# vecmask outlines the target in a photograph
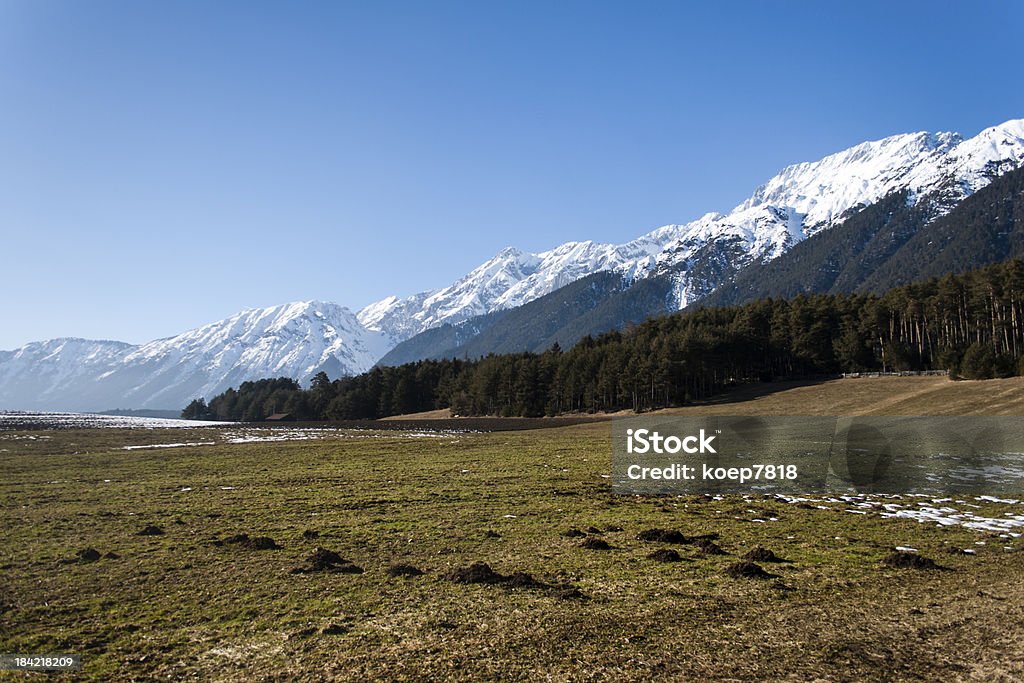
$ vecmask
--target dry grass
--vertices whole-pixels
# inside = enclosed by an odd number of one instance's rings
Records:
[[[431,420],[448,419],[452,417],[450,409],[446,408],[436,410],[419,412],[393,416],[382,418],[382,420],[389,421],[414,420]]]
[[[1024,377],[978,381],[954,381],[944,377],[879,377],[835,380],[814,384],[792,382],[744,387],[702,404],[659,411],[668,414],[693,415],[835,415],[846,416],[869,415],[904,416],[951,415],[1001,415],[1024,416]]]

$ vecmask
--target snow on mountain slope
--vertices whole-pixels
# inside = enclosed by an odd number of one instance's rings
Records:
[[[973,138],[965,140],[957,133],[912,133],[864,143],[817,161],[789,166],[756,190],[750,198],[738,206],[733,213],[764,205],[787,209],[803,215],[803,221],[811,233],[834,224],[852,209],[872,204],[893,191],[908,188],[918,197],[945,190],[953,190],[952,201],[959,200],[985,186],[992,178],[1020,166],[1024,157],[1024,120],[1012,120],[983,131]]]
[[[284,376],[307,380],[322,369],[334,377],[362,372],[370,368],[390,346],[381,334],[367,331],[350,310],[333,303],[309,301],[247,311],[174,337],[145,344],[127,354],[123,362],[130,373],[137,368],[146,368],[146,381],[127,395],[129,401],[136,396],[145,397],[144,407],[160,405],[179,405],[183,396],[212,396],[245,380]]]
[[[863,143],[815,162],[807,162],[789,166],[756,190],[751,197],[736,208],[733,213],[742,212],[760,206],[784,207],[802,215],[808,227],[827,227],[852,208],[873,203],[893,191],[906,186],[908,174],[918,167],[932,168],[960,142],[960,137],[952,133],[931,134],[922,132],[889,137],[882,140]]]
[[[447,323],[454,324],[474,316],[520,306],[592,273],[614,269],[645,274],[656,263],[656,257],[679,233],[678,226],[666,226],[621,246],[590,241],[565,243],[549,251],[531,254],[509,247],[450,286],[440,290],[421,293],[405,299],[390,297],[368,306],[358,313],[359,321],[369,329],[382,332],[393,338],[396,343],[432,327]]]
[[[524,304],[592,273],[619,267],[643,257],[653,258],[675,233],[664,232],[653,238],[647,237],[619,246],[590,241],[565,243],[549,251],[531,254],[509,247],[456,282],[443,289],[419,294],[402,300],[391,297],[364,308],[358,315],[360,322],[370,329],[386,333],[398,342],[408,338],[423,330],[446,323],[458,323],[471,317]]]
[[[479,314],[519,306],[594,272],[614,269],[633,279],[670,271],[677,280],[675,305],[681,308],[709,293],[725,276],[756,259],[773,259],[807,237],[842,221],[850,212],[873,203],[892,192],[908,188],[915,199],[942,194],[945,204],[937,207],[939,213],[986,185],[992,177],[1024,164],[1024,120],[1014,120],[985,130],[966,141],[957,133],[909,133],[863,143],[816,161],[796,164],[783,169],[728,214],[708,214],[686,225],[667,225],[622,245],[572,241],[545,252],[530,254],[509,247],[449,287],[403,299],[392,297],[370,305],[357,314],[361,323],[401,341],[425,329],[446,323],[456,323]]]
[[[913,133],[867,142],[817,161],[789,166],[756,190],[750,198],[725,215],[688,224],[679,239],[660,254],[654,272],[671,273],[675,283],[674,306],[680,309],[706,296],[732,274],[755,260],[772,260],[803,239],[839,223],[853,211],[875,203],[892,192],[907,189],[913,202],[931,198],[935,217],[944,214],[957,203],[988,184],[992,178],[1024,164],[1024,120],[1014,120],[987,129],[967,141],[955,133]]]
[[[350,310],[333,303],[310,301],[246,311],[176,336],[136,346],[114,342],[90,342],[83,340],[58,340],[28,345],[16,351],[0,354],[0,408],[94,410],[119,407],[162,408],[182,407],[195,397],[211,397],[246,380],[285,376],[305,381],[322,369],[333,377],[367,371],[392,345],[383,335],[365,329]]]
[[[73,338],[62,338],[47,341],[30,343],[16,350],[0,352],[0,408],[47,409],[61,405],[67,388],[90,383],[116,365],[133,346],[116,341],[97,341]]]

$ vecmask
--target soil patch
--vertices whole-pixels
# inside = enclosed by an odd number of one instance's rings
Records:
[[[162,535],[165,533],[163,529],[157,526],[153,525],[148,525],[136,534],[142,536],[153,536]]]
[[[294,574],[301,574],[321,572],[361,574],[364,570],[350,561],[341,557],[338,553],[318,546],[307,559],[307,565],[290,570]]]
[[[702,554],[709,555],[723,555],[727,554],[722,548],[712,541],[708,539],[700,539],[694,543],[699,549]]]
[[[679,555],[677,551],[670,549],[659,549],[647,555],[648,558],[660,562],[680,562],[683,558]]]
[[[220,546],[225,545],[237,545],[244,548],[254,550],[276,550],[282,548],[272,538],[264,536],[252,537],[245,533],[242,533],[231,536],[219,541],[214,541],[214,545]]]
[[[733,564],[726,568],[725,573],[729,576],[735,578],[752,578],[761,579],[778,578],[777,575],[771,574],[766,571],[760,566],[752,562],[746,561],[741,561]]]
[[[591,537],[584,540],[579,547],[592,550],[608,550],[612,548],[607,542],[601,539]]]
[[[677,544],[695,544],[699,545],[704,542],[709,542],[719,538],[719,534],[714,533],[691,536],[686,535],[677,530],[673,530],[657,528],[652,528],[641,532],[636,536],[637,540]]]
[[[576,588],[570,585],[551,584],[537,579],[529,573],[518,571],[506,576],[495,571],[485,562],[476,562],[469,566],[455,570],[445,575],[450,581],[463,584],[480,584],[499,585],[510,590],[523,589],[541,590],[556,598],[563,599],[585,599],[584,595]]]
[[[97,561],[101,558],[101,554],[94,548],[88,548],[77,553],[76,561],[83,563],[89,563]]]
[[[455,583],[466,584],[494,584],[501,583],[507,580],[507,577],[496,572],[486,563],[482,562],[476,562],[468,567],[457,569],[449,573],[447,578]]]
[[[425,572],[414,566],[406,564],[394,564],[387,571],[388,576],[393,577],[410,577],[421,576],[425,574]]]
[[[778,557],[772,550],[759,546],[743,555],[743,559],[755,562],[764,562],[781,563],[788,562],[790,561]]]
[[[656,528],[641,531],[637,536],[637,540],[679,544],[687,544],[691,542],[690,538],[676,530],[672,530]]]
[[[504,585],[508,588],[540,588],[545,589],[550,587],[549,585],[536,579],[528,573],[522,572],[515,572],[507,578]]]
[[[892,553],[883,560],[884,564],[891,567],[927,570],[932,570],[943,569],[931,559],[911,552],[897,551]]]

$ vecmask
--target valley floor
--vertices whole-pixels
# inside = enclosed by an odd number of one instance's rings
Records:
[[[323,430],[293,441],[262,438],[289,432],[224,426],[177,430],[112,429],[0,431],[0,519],[7,541],[0,550],[0,650],[14,654],[71,653],[83,655],[83,670],[73,677],[99,681],[155,679],[248,680],[1021,680],[1024,665],[1024,503],[975,498],[942,499],[816,496],[804,501],[761,496],[645,498],[612,495],[609,485],[609,422],[491,433]],[[842,411],[858,395],[862,411],[944,411],[950,405],[1020,414],[1023,382],[954,383],[928,377],[824,382],[701,409],[804,415],[828,399]],[[733,577],[729,568],[757,546],[769,549],[785,562],[759,562],[772,578]],[[640,532],[654,528],[712,537],[724,555],[705,544],[638,540]],[[885,563],[896,547],[912,547],[941,568],[900,568]],[[938,509],[992,524],[939,526],[927,511]],[[422,576],[391,576],[398,564],[417,568]],[[675,549],[680,561],[660,562],[649,555]],[[882,381],[892,402],[880,406]]]

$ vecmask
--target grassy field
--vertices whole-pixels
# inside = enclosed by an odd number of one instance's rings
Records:
[[[0,551],[0,652],[82,654],[85,664],[75,679],[324,680],[1020,680],[1024,673],[1024,541],[998,533],[850,512],[855,502],[824,499],[796,504],[765,497],[636,498],[611,495],[609,489],[609,423],[524,431],[426,436],[392,432],[336,432],[309,441],[224,443],[224,429],[0,432],[0,513],[6,541]],[[677,530],[688,536],[713,535],[724,554],[711,554],[699,545],[637,540],[638,533],[654,528]],[[728,569],[759,545],[788,561],[758,563],[775,578],[733,577]],[[992,518],[1021,514],[1022,505],[971,499],[941,503]],[[912,546],[941,569],[898,568],[884,563],[896,546]],[[509,580],[463,584],[457,572],[478,561]],[[762,410],[777,394],[729,404],[734,414]],[[123,451],[123,446],[213,442],[209,445]],[[350,562],[326,564],[311,557],[320,547]],[[396,564],[416,567],[421,576],[389,576]],[[975,383],[978,401],[1005,385]],[[647,555],[672,548],[681,559],[659,562]],[[84,562],[78,554],[95,548],[101,559]],[[889,379],[895,397],[907,382]],[[139,535],[149,525],[162,534]]]

